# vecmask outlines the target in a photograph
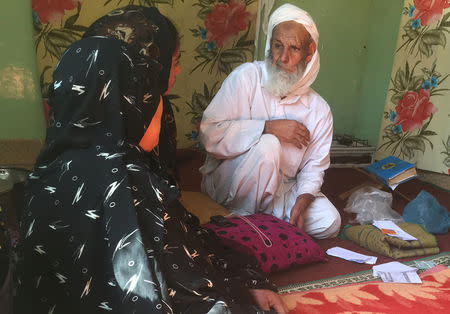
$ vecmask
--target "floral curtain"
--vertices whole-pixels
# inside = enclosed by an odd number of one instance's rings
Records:
[[[182,73],[178,76],[177,81],[169,96],[175,113],[178,133],[178,148],[192,147],[201,149],[198,139],[198,127],[204,110],[212,99],[226,77],[235,67],[244,62],[253,60],[255,29],[257,6],[257,0],[90,0],[32,0],[33,17],[35,32],[35,41],[44,107],[53,70],[63,51],[73,42],[79,39],[91,23],[111,10],[130,4],[148,6],[155,6],[174,23],[181,35],[181,59]]]
[[[421,169],[450,174],[450,78],[450,47],[446,44],[450,39],[450,0],[406,0],[400,25],[400,29],[393,69],[382,122],[376,158],[380,159],[388,155],[394,155],[414,163]]]

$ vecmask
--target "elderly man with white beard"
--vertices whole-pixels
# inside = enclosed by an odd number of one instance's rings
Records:
[[[265,62],[257,61],[241,65],[230,74],[204,113],[200,128],[200,139],[208,154],[205,163],[200,169],[202,176],[202,191],[235,214],[244,215],[263,212],[288,221],[317,239],[335,237],[339,232],[341,220],[337,208],[320,192],[324,174],[330,163],[329,153],[332,140],[333,123],[330,108],[323,98],[310,88],[319,71],[318,32],[315,24],[308,13],[291,4],[285,4],[274,11],[269,20]]]

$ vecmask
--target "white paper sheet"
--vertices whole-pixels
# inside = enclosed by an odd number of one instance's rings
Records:
[[[378,276],[377,272],[379,271],[384,272],[399,272],[416,271],[417,269],[413,267],[408,266],[399,262],[393,261],[395,262],[391,262],[373,266],[373,274],[374,276]]]
[[[375,264],[378,257],[365,255],[355,252],[339,247],[334,247],[327,250],[326,253],[329,255],[341,258],[346,260],[355,262],[360,263],[371,264]]]
[[[390,236],[399,238],[405,240],[416,240],[418,239],[414,237],[404,231],[398,226],[393,222],[388,220],[376,220],[378,221],[373,221],[373,225],[379,229],[385,234]]]
[[[383,282],[404,283],[422,283],[421,279],[415,271],[412,271],[408,272],[386,272],[388,273],[382,272],[378,272],[378,273],[381,278]]]
[[[390,262],[383,264],[377,265],[372,268],[374,276],[379,277],[385,282],[404,283],[423,283],[417,273],[417,269],[398,262]]]

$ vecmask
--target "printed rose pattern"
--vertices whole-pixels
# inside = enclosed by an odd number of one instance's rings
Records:
[[[426,67],[422,68],[422,75],[416,75],[416,69],[420,62],[419,60],[412,69],[406,61],[404,69],[400,68],[392,80],[390,92],[394,92],[390,100],[395,106],[393,110],[384,113],[384,117],[390,122],[383,128],[383,142],[378,149],[388,149],[390,154],[398,154],[402,158],[413,159],[417,151],[425,152],[427,142],[432,150],[434,148],[433,144],[429,137],[437,135],[436,131],[430,130],[430,124],[434,114],[438,112],[438,108],[431,102],[431,97],[439,95],[447,89],[438,86],[447,79],[449,75],[443,77],[436,71],[436,63],[434,63],[430,69]]]
[[[66,10],[71,10],[76,8],[78,3],[82,0],[32,0],[32,11],[36,12],[36,13],[39,18],[40,22],[44,24],[58,20],[62,19]]]
[[[245,62],[253,56],[253,45],[254,41],[248,38],[251,25],[249,21],[250,15],[247,11],[248,6],[255,0],[247,0],[247,2],[239,0],[219,1],[209,0],[211,1],[200,1],[195,5],[201,8],[197,14],[200,19],[204,20],[203,25],[191,30],[193,36],[201,40],[195,50],[196,56],[194,57],[198,64],[191,71],[191,73],[199,69],[202,71],[207,67],[209,75],[214,73],[217,75],[223,74],[228,75],[238,65]]]
[[[450,7],[450,0],[414,0],[414,5],[415,9],[413,13],[413,18],[416,20],[420,20],[420,24],[423,26],[426,25],[430,25],[433,23],[438,22],[443,14],[443,10]]]
[[[251,17],[248,11],[248,6],[256,2],[253,0],[201,0],[193,5],[199,8],[197,16],[205,22],[195,28],[191,29],[192,35],[200,40],[195,50],[196,55],[193,57],[198,63],[190,72],[200,70],[205,75],[210,75],[213,83],[210,89],[205,83],[202,95],[196,91],[192,94],[191,101],[185,103],[192,109],[189,113],[192,117],[191,122],[195,130],[184,135],[194,143],[191,148],[202,149],[198,137],[198,125],[201,119],[203,112],[214,96],[224,77],[230,73],[238,65],[248,61],[253,57],[254,40],[249,38],[251,23]],[[217,77],[223,78],[217,81]]]
[[[397,115],[395,119],[395,125],[401,125],[402,130],[405,132],[418,130],[422,125],[424,120],[430,117],[431,114],[436,112],[437,108],[430,102],[430,94],[429,90],[422,89],[418,92],[412,91],[407,91],[394,109]]]
[[[44,51],[44,58],[49,54],[51,58],[57,60],[68,46],[77,40],[79,40],[84,32],[88,27],[77,24],[82,5],[81,1],[73,0],[64,0],[60,2],[55,0],[33,0],[33,13],[34,19],[33,23],[35,36],[35,43],[36,51],[41,47]],[[44,88],[41,81],[42,96],[46,97],[47,88]],[[67,10],[76,11],[73,15],[65,16]],[[46,68],[42,72],[43,75]],[[64,23],[61,22],[65,19]]]
[[[405,2],[403,25],[397,53],[402,53],[403,63],[397,61],[397,68],[391,78],[390,91],[390,100],[386,105],[382,133],[378,151],[385,151],[389,154],[414,162],[419,153],[442,161],[442,165],[435,164],[435,168],[444,169],[444,173],[448,173],[450,166],[450,134],[439,134],[439,132],[448,132],[440,125],[443,116],[450,120],[448,109],[437,106],[439,97],[449,97],[448,78],[450,74],[443,74],[439,57],[445,55],[448,36],[450,29],[450,0],[412,0]],[[440,115],[439,125],[432,118],[436,115]],[[436,145],[440,145],[445,149],[436,150]]]
[[[236,36],[239,32],[244,30],[247,28],[249,19],[249,14],[246,10],[246,4],[237,0],[230,0],[230,4],[221,3],[214,7],[212,11],[206,16],[205,25],[207,31],[206,38],[210,41],[215,41],[218,48],[222,48],[225,41],[232,37]]]
[[[409,8],[405,7],[402,13],[410,17],[403,27],[404,33],[402,37],[403,42],[396,52],[404,49],[411,54],[418,55],[422,57],[430,57],[438,46],[445,48],[447,40],[445,35],[450,32],[450,12],[443,15],[443,10],[450,7],[450,0],[414,0],[414,5],[410,3]]]

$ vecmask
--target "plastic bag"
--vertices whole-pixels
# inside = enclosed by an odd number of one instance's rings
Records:
[[[392,194],[380,190],[370,186],[366,186],[359,189],[351,194],[344,209],[344,211],[357,214],[355,219],[350,221],[350,223],[369,224],[376,220],[390,220],[396,223],[403,222],[403,217],[391,208],[392,202]]]
[[[405,208],[403,214],[404,221],[424,225],[430,233],[441,234],[446,233],[450,227],[450,216],[446,208],[440,205],[434,197],[426,191],[422,190],[415,199],[408,203]]]

